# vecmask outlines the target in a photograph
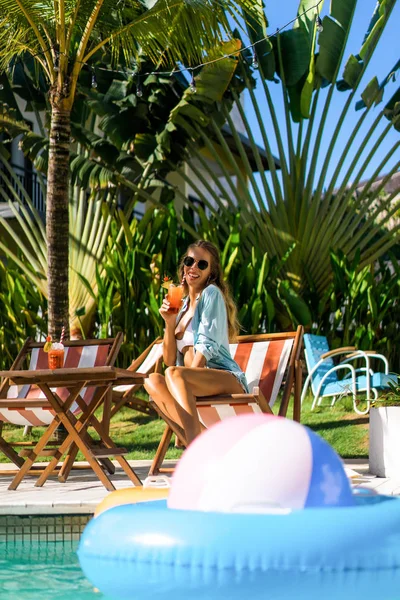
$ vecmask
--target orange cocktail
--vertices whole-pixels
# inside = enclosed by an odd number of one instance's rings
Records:
[[[177,313],[180,309],[182,305],[182,301],[184,292],[184,289],[182,285],[177,285],[171,284],[168,288],[167,298],[170,303],[169,311]]]
[[[64,346],[61,344],[53,344],[51,348],[49,349],[48,354],[48,367],[52,370],[64,367]]]

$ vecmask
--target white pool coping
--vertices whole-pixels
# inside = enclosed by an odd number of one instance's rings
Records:
[[[109,493],[90,469],[86,470],[72,470],[66,483],[60,483],[55,476],[49,478],[42,488],[35,487],[36,475],[27,475],[16,490],[7,490],[13,478],[6,475],[0,476],[0,515],[20,515],[93,514],[97,506]],[[114,475],[109,476],[116,489],[130,488],[134,487],[118,464],[115,464],[116,470]],[[141,461],[128,461],[142,481],[146,479],[151,463],[150,459]],[[15,471],[15,465],[8,463],[1,464],[2,470]],[[174,466],[176,461],[165,461],[166,466]],[[81,466],[86,463],[76,463]]]
[[[5,475],[0,477],[0,515],[46,515],[93,514],[97,506],[109,493],[90,470],[77,470],[72,472],[66,483],[60,483],[56,477],[51,477],[42,488],[36,488],[34,484],[37,478],[33,476],[27,476],[21,483],[17,490],[11,491],[7,489],[13,477]],[[392,495],[400,495],[400,480],[375,477],[368,472],[368,463],[363,459],[344,460],[347,474],[353,487],[359,486],[374,490],[379,494]],[[133,486],[123,471],[116,464],[116,472],[110,478],[117,489],[132,488]],[[151,461],[129,461],[143,482],[147,476]],[[2,463],[2,469],[15,470],[15,465]],[[168,466],[174,466],[177,462],[171,459]]]

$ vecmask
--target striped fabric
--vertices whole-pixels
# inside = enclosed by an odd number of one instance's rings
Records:
[[[26,399],[26,405],[24,408],[0,409],[0,421],[8,422],[13,424],[25,426],[30,425],[36,426],[47,425],[51,423],[54,417],[54,411],[49,408],[38,408],[29,406],[29,401],[33,399],[45,399],[46,397],[39,387],[32,385],[19,386],[13,385],[8,389],[7,398],[20,399]],[[109,349],[109,345],[78,346],[65,347],[65,355],[64,368],[80,368],[106,365]],[[48,369],[48,357],[41,347],[32,349],[29,370],[44,369]],[[81,395],[87,405],[90,402],[96,389],[92,386],[82,390]],[[65,388],[59,388],[55,390],[58,396],[63,400],[69,397],[69,391]],[[77,413],[81,410],[76,402],[71,407],[72,412]]]
[[[147,374],[152,371],[155,366],[156,362],[162,357],[163,353],[163,343],[155,343],[139,367],[136,372],[142,374]],[[135,384],[133,385],[121,385],[113,387],[113,391],[121,392],[122,393],[127,391],[133,388]]]
[[[249,386],[250,392],[257,386],[272,408],[277,398],[286,369],[294,341],[293,339],[287,339],[249,343],[245,342],[230,345],[230,351],[231,355],[246,375]],[[211,404],[207,406],[198,406],[199,417],[204,426],[208,427],[220,420],[233,416],[246,413],[261,412],[259,405],[255,402],[245,402],[241,404]]]

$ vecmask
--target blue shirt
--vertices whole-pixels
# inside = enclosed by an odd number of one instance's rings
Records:
[[[228,326],[227,314],[225,302],[222,294],[219,288],[212,284],[205,288],[201,294],[195,309],[192,321],[192,327],[194,339],[194,347],[195,351],[199,351],[206,359],[208,368],[224,370],[231,372],[238,380],[248,394],[248,386],[245,375],[241,370],[237,363],[232,359],[229,349]],[[189,298],[186,298],[177,319],[186,311],[189,300]],[[177,364],[183,365],[183,356],[178,351]]]

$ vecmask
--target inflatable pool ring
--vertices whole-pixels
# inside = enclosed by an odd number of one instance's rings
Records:
[[[352,493],[340,459],[329,445],[312,431],[292,421],[265,415],[247,415],[223,421],[197,438],[184,454],[176,469],[168,499],[121,506],[109,509],[88,524],[81,539],[78,554],[84,573],[93,584],[111,598],[170,598],[172,593],[179,598],[238,599],[246,595],[252,599],[335,598],[392,599],[400,588],[400,498]],[[245,470],[246,484],[239,483]]]
[[[138,503],[155,501],[168,498],[169,488],[163,487],[164,488],[142,487],[136,487],[134,488],[128,488],[114,491],[107,495],[96,508],[94,515],[95,518],[105,511],[118,506],[134,504]]]

